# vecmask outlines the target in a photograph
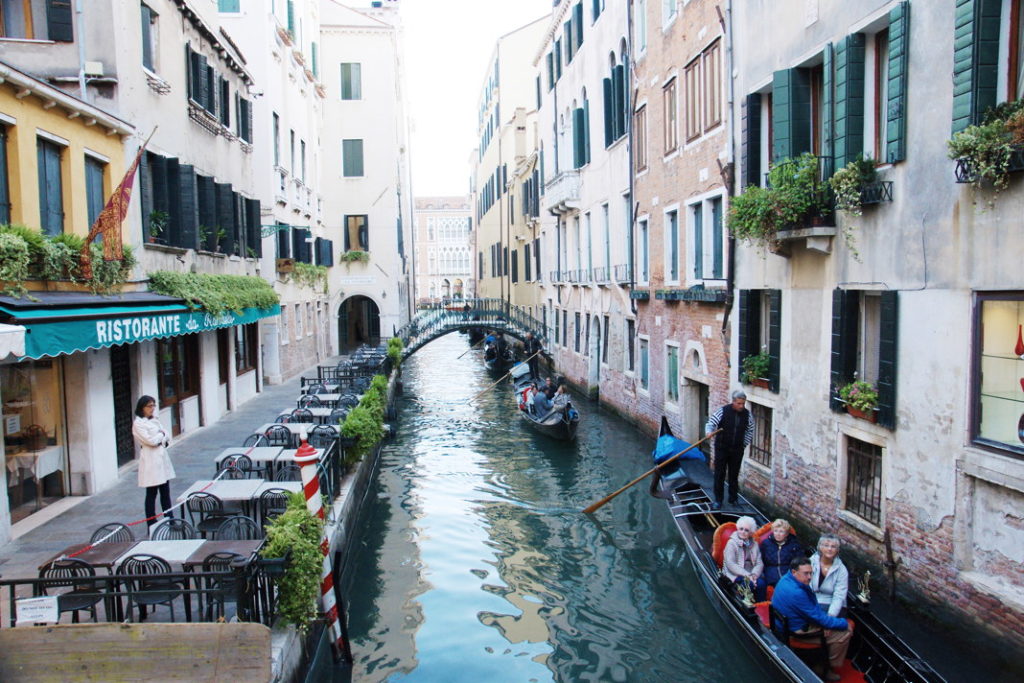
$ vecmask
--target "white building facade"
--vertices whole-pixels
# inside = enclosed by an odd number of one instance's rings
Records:
[[[433,303],[454,299],[471,298],[475,290],[472,274],[473,247],[472,242],[472,216],[469,199],[465,196],[439,197],[416,197],[414,215],[416,239],[416,285],[415,300],[417,305]]]

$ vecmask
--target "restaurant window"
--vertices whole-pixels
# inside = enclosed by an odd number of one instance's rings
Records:
[[[846,483],[844,505],[844,509],[877,526],[881,525],[882,481],[882,447],[847,436],[846,452],[847,458]]]
[[[771,468],[772,424],[772,416],[773,412],[771,408],[753,403],[748,403],[754,422],[754,434],[750,449],[750,456],[753,461],[766,467]]]
[[[666,350],[666,401],[674,403],[678,402],[679,396],[679,350],[678,346],[668,344]]]
[[[641,389],[645,392],[649,390],[649,339],[641,337],[639,341],[640,381]]]
[[[172,433],[176,435],[182,432],[183,409],[182,402],[199,394],[199,346],[197,333],[180,336],[157,340],[158,407],[161,411],[168,410],[170,417],[169,421]]]
[[[66,451],[62,368],[60,359],[29,361],[0,366],[0,396],[3,400],[3,429],[7,472],[8,498],[12,523],[19,521],[43,505],[53,502],[55,497],[64,495],[68,468]]]
[[[345,226],[344,245],[345,251],[369,251],[368,228],[368,215],[345,215]]]
[[[63,147],[51,141],[41,138],[37,138],[38,187],[40,206],[40,223],[43,233],[50,236],[62,234],[64,225],[63,186],[61,168]]]
[[[972,439],[978,444],[1006,450],[1018,456],[1024,456],[1024,383],[1020,380],[1024,375],[1024,339],[1021,331],[1024,324],[1024,292],[979,295],[975,309],[972,402]]]
[[[235,327],[235,344],[236,374],[241,375],[256,368],[257,364],[258,342],[258,323],[252,323],[245,325]]]

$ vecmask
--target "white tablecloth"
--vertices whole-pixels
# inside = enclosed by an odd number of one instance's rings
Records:
[[[188,540],[146,540],[140,542],[116,560],[115,566],[120,566],[124,559],[132,555],[144,554],[157,556],[167,561],[173,565],[179,565],[185,561],[205,543],[205,539],[192,539]]]
[[[63,446],[55,445],[33,452],[24,452],[14,455],[6,455],[6,464],[9,474],[16,476],[19,468],[30,472],[31,477],[39,479],[64,468],[62,466]]]
[[[204,491],[217,497],[224,501],[250,501],[264,480],[260,479],[246,479],[232,480],[222,479],[211,483],[211,480],[198,480],[184,492],[177,497],[178,502],[184,501],[191,494],[201,490],[209,484],[211,485]]]

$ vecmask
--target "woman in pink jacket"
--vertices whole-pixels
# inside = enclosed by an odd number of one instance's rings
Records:
[[[176,476],[166,448],[169,444],[169,435],[156,416],[156,403],[153,397],[145,395],[140,397],[137,403],[132,432],[140,447],[138,473],[138,486],[146,488],[145,511],[148,526],[152,526],[156,521],[155,501],[159,492],[162,512],[171,508],[169,481]],[[168,518],[174,517],[171,513],[166,513]]]
[[[736,530],[730,537],[724,549],[723,564],[723,574],[736,584],[746,583],[752,589],[755,601],[762,601],[766,599],[766,583],[763,574],[764,567],[758,544],[755,539],[756,523],[752,517],[742,516],[736,522]]]

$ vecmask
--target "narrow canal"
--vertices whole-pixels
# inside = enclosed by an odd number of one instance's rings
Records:
[[[382,455],[380,475],[369,496],[347,581],[350,633],[355,659],[353,681],[757,681],[765,678],[710,607],[693,574],[666,508],[640,484],[598,512],[595,521],[578,512],[648,468],[652,441],[614,416],[597,414],[595,405],[581,404],[585,421],[576,444],[563,444],[534,433],[516,416],[507,383],[470,400],[493,381],[475,350],[456,360],[467,347],[466,337],[454,333],[428,345],[405,365],[397,435]]]

